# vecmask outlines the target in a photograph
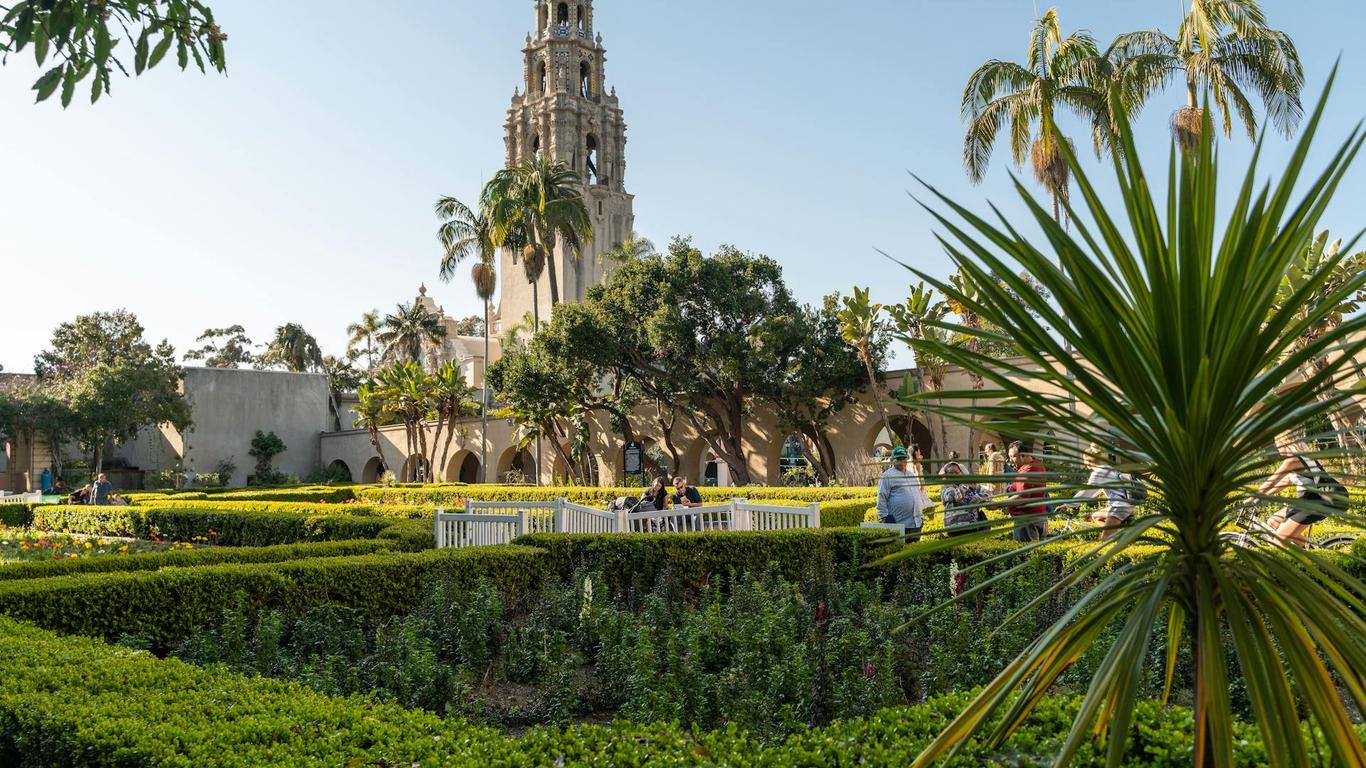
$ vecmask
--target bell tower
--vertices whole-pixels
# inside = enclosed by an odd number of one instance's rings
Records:
[[[523,51],[524,81],[514,92],[504,129],[508,167],[543,153],[575,170],[583,181],[583,197],[593,222],[593,238],[584,244],[581,258],[576,259],[562,244],[557,247],[556,260],[562,302],[581,300],[587,288],[604,281],[609,267],[599,257],[626,239],[633,226],[633,197],[624,190],[626,127],[615,89],[607,90],[605,70],[606,55],[602,35],[595,31],[593,0],[535,0],[535,32],[527,36]],[[510,328],[532,310],[531,286],[526,281],[520,253],[505,252],[501,259],[502,289],[498,314],[501,328]],[[539,287],[542,322],[550,316],[549,274],[544,274]]]

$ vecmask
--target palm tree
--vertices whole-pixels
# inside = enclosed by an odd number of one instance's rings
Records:
[[[549,268],[552,307],[559,303],[560,297],[554,250],[561,239],[578,259],[584,243],[594,237],[590,215],[582,196],[583,184],[581,177],[565,163],[553,161],[544,153],[519,165],[499,171],[484,189],[482,205],[493,228],[495,244],[500,247],[522,246],[529,280],[535,274],[534,287],[541,271],[530,268],[533,260]]]
[[[382,359],[391,362],[409,361],[421,363],[423,345],[440,343],[446,336],[446,330],[442,325],[439,318],[418,301],[410,304],[398,304],[395,314],[387,315],[383,322],[383,329],[376,337],[385,346]]]
[[[1110,71],[1108,62],[1100,55],[1092,35],[1081,30],[1063,38],[1056,8],[1050,9],[1037,21],[1031,33],[1026,64],[991,59],[971,75],[963,93],[961,112],[968,125],[964,145],[964,161],[971,181],[979,184],[985,176],[996,140],[1004,130],[1009,132],[1011,153],[1018,167],[1029,157],[1035,177],[1053,197],[1053,219],[1061,221],[1060,201],[1068,199],[1069,173],[1057,130],[1056,112],[1064,107],[1091,124],[1097,154],[1108,144],[1113,129],[1108,97]]]
[[[262,367],[281,366],[287,370],[295,373],[321,370],[323,366],[323,356],[316,339],[298,324],[290,323],[276,329],[274,336],[259,360]]]
[[[953,394],[1013,401],[1011,431],[1102,443],[1115,452],[1122,471],[1143,470],[1153,490],[1148,513],[1105,541],[1086,531],[1066,575],[1048,587],[1038,601],[1075,598],[1072,609],[1009,663],[915,760],[915,766],[935,765],[976,732],[989,727],[997,744],[1016,729],[1066,670],[1085,654],[1096,660],[1096,671],[1054,764],[1066,766],[1087,742],[1103,738],[1109,766],[1123,763],[1138,698],[1154,655],[1165,668],[1168,694],[1180,655],[1190,656],[1194,721],[1193,766],[1232,766],[1235,739],[1230,670],[1238,672],[1272,768],[1312,764],[1348,765],[1366,765],[1366,751],[1347,710],[1366,707],[1366,620],[1360,603],[1366,584],[1339,562],[1315,551],[1221,536],[1253,486],[1282,464],[1268,446],[1343,406],[1355,393],[1335,385],[1366,345],[1366,315],[1326,323],[1342,300],[1366,288],[1366,272],[1355,272],[1304,316],[1276,309],[1278,287],[1314,239],[1322,215],[1365,139],[1358,126],[1320,174],[1301,175],[1324,109],[1320,105],[1278,179],[1262,184],[1255,158],[1227,207],[1215,204],[1220,180],[1210,113],[1205,113],[1198,150],[1171,158],[1165,180],[1146,177],[1129,126],[1119,121],[1120,152],[1115,157],[1119,204],[1097,193],[1073,154],[1068,162],[1086,196],[1087,231],[1077,237],[1047,217],[1044,204],[1025,193],[1024,202],[1044,230],[1040,244],[991,217],[978,218],[940,195],[946,247],[981,295],[974,299],[937,280],[937,289],[980,315],[985,324],[1010,328],[1027,366],[971,352],[962,344],[929,340],[918,345],[990,381],[992,389]],[[1038,543],[1021,547],[982,577],[982,586],[1010,582],[1026,567]],[[1304,299],[1324,290],[1341,255],[1305,277],[1296,294]],[[999,534],[998,530],[911,546],[895,556],[913,556]],[[1332,515],[1344,514],[1324,505],[1252,494],[1254,499]],[[1300,368],[1315,357],[1327,360],[1320,374],[1287,388]],[[1010,269],[1017,264],[1035,276],[1053,299],[1034,292]],[[1324,332],[1300,347],[1302,328],[1318,323]],[[965,406],[948,404],[944,412],[969,418]],[[1118,630],[1104,646],[1091,648],[1112,626]],[[1086,413],[1067,408],[1070,393]],[[1167,200],[1154,199],[1154,189],[1166,189]],[[1068,339],[1080,355],[1065,354]],[[976,587],[957,599],[976,599]],[[1051,266],[1056,252],[1065,268]]]
[[[436,204],[435,211],[441,224],[438,230],[438,239],[442,246],[443,252],[439,273],[442,280],[448,283],[455,277],[457,267],[467,258],[475,257],[482,261],[493,261],[497,248],[493,239],[494,233],[488,218],[483,211],[477,213],[454,197],[442,196]]]
[[[349,336],[347,352],[351,353],[360,347],[363,341],[367,363],[366,373],[373,375],[376,362],[375,358],[374,341],[376,335],[382,328],[379,312],[378,308],[363,314],[361,320],[348,326],[346,330]]]
[[[484,379],[481,383],[481,462],[480,467],[481,483],[487,482],[488,416],[490,405],[486,374],[489,363],[490,351],[490,303],[497,287],[497,271],[490,257],[475,264],[471,275],[476,291],[484,306],[484,356],[483,361],[484,371],[482,375]]]
[[[898,435],[893,431],[888,413],[879,390],[873,352],[876,337],[882,332],[884,327],[880,317],[883,305],[871,302],[869,289],[854,287],[854,296],[841,298],[843,306],[837,313],[841,336],[856,352],[867,371],[871,392],[877,401],[889,440],[896,441]]]
[[[1262,99],[1269,121],[1287,137],[1293,133],[1302,115],[1301,92],[1305,76],[1295,45],[1285,33],[1268,28],[1258,0],[1193,0],[1175,39],[1158,30],[1141,31],[1118,36],[1106,57],[1114,64],[1129,110],[1135,110],[1157,91],[1179,76],[1184,76],[1187,103],[1172,116],[1173,131],[1183,148],[1190,151],[1199,146],[1199,132],[1204,121],[1204,111],[1199,102],[1201,90],[1208,90],[1221,119],[1224,136],[1231,136],[1235,115],[1254,139],[1258,120],[1248,96],[1249,90]]]
[[[390,422],[385,402],[373,384],[362,384],[357,390],[358,401],[355,410],[354,428],[366,428],[372,446],[375,450],[380,463],[380,476],[388,469],[388,462],[384,455],[379,429]]]
[[[912,287],[905,303],[887,308],[893,320],[896,336],[909,346],[918,340],[947,338],[946,332],[938,325],[949,311],[949,305],[937,297],[934,290],[922,282]],[[944,392],[948,365],[943,360],[927,350],[916,352],[914,374],[917,392]],[[937,419],[939,428],[940,450],[946,453],[949,449],[948,444],[947,419],[940,414]],[[898,398],[904,406],[915,397],[913,392],[909,398],[899,393]],[[925,421],[928,428],[930,421],[929,414],[925,414]],[[912,405],[908,410],[917,411]]]
[[[624,241],[605,253],[600,257],[603,262],[610,264],[623,264],[628,262],[644,260],[658,256],[658,250],[653,242],[632,230]]]
[[[428,390],[431,402],[429,410],[437,418],[431,446],[434,452],[439,443],[442,451],[435,457],[435,468],[444,469],[449,457],[449,447],[455,432],[455,421],[474,407],[470,397],[473,391],[466,383],[461,369],[454,362],[447,362],[433,373],[428,383]],[[445,435],[444,444],[442,440],[443,431]]]

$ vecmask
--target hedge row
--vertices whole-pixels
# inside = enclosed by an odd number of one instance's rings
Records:
[[[642,487],[522,486],[500,485],[438,485],[413,487],[393,487],[361,486],[353,491],[361,501],[380,504],[433,505],[451,508],[462,507],[467,498],[482,501],[551,501],[557,498],[566,498],[573,502],[588,505],[601,505],[616,497],[641,494]],[[864,487],[801,488],[755,486],[719,488],[697,487],[704,501],[726,501],[733,498],[747,498],[756,502],[781,499],[805,503],[868,498],[875,494],[875,490]]]
[[[25,527],[31,522],[33,509],[40,505],[29,503],[5,503],[0,505],[0,525],[20,527]]]
[[[152,764],[164,768],[320,768],[324,766],[409,765],[427,768],[648,765],[774,768],[789,766],[904,766],[969,702],[966,694],[938,698],[920,706],[883,710],[872,716],[806,732],[781,743],[763,745],[734,730],[698,733],[667,725],[579,726],[564,730],[537,729],[518,739],[490,729],[373,699],[329,697],[294,683],[241,676],[76,638],[63,638],[0,618],[0,763],[38,768],[109,768]],[[1060,749],[1078,700],[1052,697],[1001,747],[973,742],[949,766],[1049,764]],[[1124,765],[1128,768],[1185,768],[1193,759],[1191,712],[1144,702],[1136,712]],[[1265,765],[1268,759],[1256,728],[1239,722],[1234,735],[1236,767]],[[1084,768],[1105,765],[1101,744],[1086,744],[1072,764]]]
[[[316,541],[337,541],[375,538],[397,521],[390,518],[341,515],[304,515],[284,513],[231,512],[153,507],[69,506],[43,506],[34,509],[32,525],[37,529],[78,534],[186,541],[202,540],[216,545],[256,547]]]
[[[205,500],[183,500],[179,498],[156,498],[139,501],[136,506],[147,508],[172,508],[184,510],[203,510],[233,512],[253,512],[319,515],[377,516],[404,519],[430,518],[434,512],[432,507],[345,502],[340,503],[289,502],[238,500],[219,497]]]
[[[450,578],[459,588],[471,588],[489,580],[511,601],[522,599],[538,587],[547,573],[548,562],[543,552],[525,547],[507,546],[408,554],[382,553],[345,557],[317,558],[271,563],[240,563],[145,571],[83,574],[0,582],[0,614],[65,633],[114,638],[127,634],[143,636],[158,644],[178,641],[216,618],[241,595],[253,607],[270,607],[295,612],[331,602],[346,605],[376,620],[414,609],[434,582]]]
[[[270,563],[313,558],[342,557],[369,554],[388,549],[398,549],[392,541],[362,540],[283,545],[257,548],[237,548],[221,547],[119,556],[94,557],[48,561],[21,561],[0,565],[0,582],[80,574],[156,570],[167,568],[184,568],[231,563]]]

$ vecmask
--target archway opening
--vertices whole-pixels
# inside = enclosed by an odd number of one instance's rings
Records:
[[[586,30],[586,11],[583,5],[579,3],[576,7],[575,15],[578,31],[582,32]]]
[[[593,134],[589,134],[586,139],[586,173],[585,178],[589,184],[597,184],[601,183],[598,170],[599,156],[598,140]]]
[[[329,466],[328,476],[330,481],[341,483],[352,483],[354,477],[352,472],[348,465],[343,461],[339,459],[333,461]]]
[[[806,436],[800,433],[793,433],[784,438],[780,447],[777,460],[780,481],[786,486],[810,486],[816,484],[818,478],[806,454],[816,455],[817,451]]]
[[[567,2],[562,2],[558,5],[556,18],[558,24],[565,25],[570,23],[570,15],[569,6]]]
[[[590,99],[593,95],[591,69],[590,64],[586,61],[580,63],[580,92],[582,97]]]
[[[505,451],[498,464],[498,470],[496,481],[511,484],[522,484],[535,483],[537,476],[536,462],[533,455],[529,449],[518,450],[514,447]]]
[[[424,458],[416,455],[409,457],[405,462],[398,481],[405,483],[431,482],[430,463]]]
[[[383,462],[377,457],[373,457],[364,465],[361,476],[361,482],[365,484],[373,484],[377,483],[381,480],[385,470]]]
[[[546,63],[543,60],[538,67],[538,80],[540,93],[545,96],[548,92],[548,68]]]

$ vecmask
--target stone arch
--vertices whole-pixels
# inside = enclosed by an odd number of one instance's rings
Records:
[[[585,98],[591,98],[595,95],[593,91],[592,74],[592,69],[589,61],[585,60],[580,62],[579,76],[580,84],[580,95]]]
[[[569,4],[566,2],[562,2],[558,4],[556,14],[556,24],[570,24],[570,15]]]
[[[329,466],[330,470],[336,473],[339,478],[344,477],[344,482],[349,483],[354,481],[354,475],[349,466],[342,459],[336,459]]]
[[[576,7],[575,12],[575,18],[577,25],[577,29],[581,32],[586,31],[587,17],[586,19],[587,14],[583,4],[579,3]]]
[[[478,456],[470,450],[462,450],[450,459],[445,470],[444,477],[447,482],[458,482],[468,484],[478,484],[480,477],[480,462]]]
[[[586,171],[584,178],[585,182],[591,185],[601,183],[599,167],[601,163],[600,149],[597,137],[590,132],[585,139]]]
[[[514,446],[504,451],[497,464],[498,472],[493,482],[501,483],[508,474],[514,471],[521,472],[525,481],[533,484],[537,477],[537,470],[534,456],[530,449],[519,450]]]
[[[797,484],[814,484],[816,476],[810,465],[810,463],[800,451],[800,443],[805,441],[813,455],[818,455],[819,448],[811,443],[810,439],[799,431],[781,434],[773,440],[768,452],[769,482],[775,485],[788,483],[788,470],[804,470],[804,481]]]
[[[915,445],[927,458],[934,455],[935,442],[933,433],[924,422],[907,414],[896,414],[889,417],[897,441],[904,445]],[[887,439],[886,430],[881,419],[877,419],[869,427],[869,431],[864,443],[864,448],[868,456],[877,455],[878,448],[889,449],[893,446]]]
[[[538,78],[539,88],[542,95],[546,95],[549,90],[548,64],[544,61],[540,61],[538,67]],[[539,136],[537,136],[535,142],[535,151],[539,151]]]
[[[424,457],[414,454],[406,459],[401,470],[398,480],[403,483],[412,483],[419,482],[418,478],[420,472],[425,475],[428,482],[431,480],[430,464]]]
[[[371,457],[362,469],[361,478],[362,484],[374,484],[380,481],[385,470],[383,462],[377,457]]]

